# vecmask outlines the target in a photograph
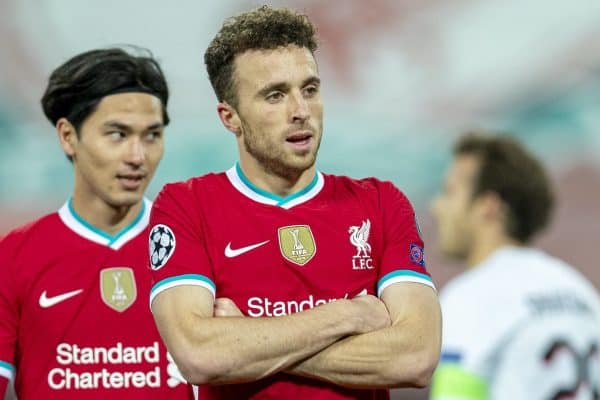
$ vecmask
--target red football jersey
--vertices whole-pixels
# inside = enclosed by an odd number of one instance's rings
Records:
[[[40,399],[188,399],[187,387],[160,338],[149,310],[146,296],[150,289],[151,276],[143,260],[147,257],[147,240],[150,203],[145,199],[143,209],[135,221],[113,237],[94,228],[79,217],[68,202],[58,211],[10,233],[0,241],[0,258],[4,261],[0,267],[0,377],[12,379],[16,373],[15,387],[19,400]]]
[[[372,178],[360,180],[318,173],[308,187],[293,195],[283,198],[266,192],[252,185],[237,165],[224,173],[207,175],[184,182],[165,186],[154,203],[151,219],[150,254],[155,283],[151,291],[151,301],[158,293],[178,285],[197,285],[207,288],[217,297],[230,297],[246,316],[267,317],[287,315],[342,298],[349,298],[366,293],[380,295],[385,287],[398,282],[417,282],[433,286],[423,258],[423,244],[417,228],[413,209],[406,197],[392,184]],[[381,399],[390,397],[387,390],[364,390],[348,389],[315,380],[282,374],[277,374],[261,381],[242,384],[200,387],[200,399],[263,398],[344,399]]]

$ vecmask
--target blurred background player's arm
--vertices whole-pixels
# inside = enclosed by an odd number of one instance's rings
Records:
[[[380,297],[388,308],[392,322],[391,327],[368,333],[349,337],[337,342],[287,371],[296,374],[329,381],[342,386],[367,388],[376,387],[425,387],[429,382],[438,360],[441,340],[441,314],[436,292],[430,287],[416,283],[397,283],[386,288]]]
[[[454,362],[445,362],[443,357],[433,377],[430,398],[432,400],[488,400],[488,386],[486,381],[481,377],[467,370],[458,363]]]
[[[202,287],[181,285],[162,292],[152,301],[152,309],[158,328],[169,350],[187,381],[196,384],[222,384],[248,382],[260,379],[287,368],[345,336],[377,330],[390,325],[390,319],[384,304],[373,296],[332,302],[313,309],[281,317],[257,318],[232,317],[228,318],[214,318],[213,293]]]

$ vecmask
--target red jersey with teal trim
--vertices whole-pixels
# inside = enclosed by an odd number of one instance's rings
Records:
[[[150,289],[151,276],[144,262],[146,252],[150,203],[145,199],[143,209],[133,223],[113,237],[99,231],[81,219],[67,202],[59,211],[9,233],[0,242],[0,258],[4,261],[0,267],[0,379],[13,379],[16,373],[15,388],[19,400],[56,399],[188,399],[187,387],[161,341],[145,299]]]
[[[433,286],[423,258],[423,244],[417,229],[413,209],[406,197],[393,184],[372,178],[360,180],[318,173],[308,187],[292,196],[280,198],[252,186],[237,165],[225,173],[207,175],[164,187],[154,204],[151,219],[150,254],[155,283],[151,292],[151,300],[161,292],[177,285],[199,285],[209,290],[217,297],[230,297],[245,315],[252,317],[276,317],[298,312],[341,298],[349,298],[365,293],[379,295],[389,285],[401,282],[416,282]],[[389,399],[388,390],[361,390],[344,388],[323,382],[280,373],[259,381],[242,384],[200,387],[200,399],[261,399],[265,398],[340,399]]]

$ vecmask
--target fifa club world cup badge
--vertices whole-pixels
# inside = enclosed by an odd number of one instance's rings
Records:
[[[298,265],[302,266],[309,262],[313,258],[316,253],[316,246],[314,238],[310,228],[308,225],[297,225],[293,226],[289,226],[278,228],[278,235],[281,254],[289,261]]]
[[[123,312],[133,304],[137,296],[137,291],[134,274],[132,268],[122,267],[116,267],[112,268],[106,268],[100,271],[100,290],[102,299],[106,305],[118,312]]]

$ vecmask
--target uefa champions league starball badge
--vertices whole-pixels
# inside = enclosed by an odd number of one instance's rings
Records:
[[[151,268],[154,270],[158,270],[164,266],[174,251],[176,242],[174,233],[167,225],[159,224],[153,227],[150,233],[149,238],[150,260]]]

